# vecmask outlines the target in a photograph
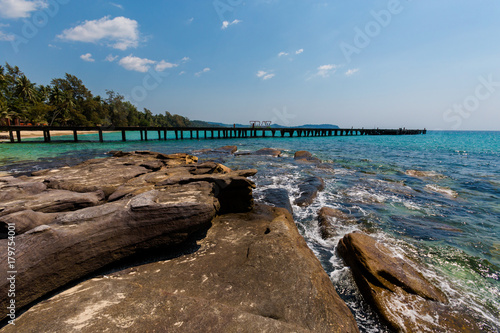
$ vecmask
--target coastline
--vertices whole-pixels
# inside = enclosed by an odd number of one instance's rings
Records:
[[[43,131],[23,131],[22,134],[22,139],[26,139],[27,138],[31,139],[36,138],[43,138]],[[51,136],[68,136],[73,135],[73,131],[69,130],[59,130],[57,131],[51,131]],[[8,142],[10,141],[8,137],[10,133],[6,132],[0,132],[0,142]],[[78,131],[79,136],[80,135],[89,134],[96,134],[99,132],[95,131]],[[111,133],[116,131],[103,131],[103,133]]]

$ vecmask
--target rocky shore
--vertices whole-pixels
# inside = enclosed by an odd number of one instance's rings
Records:
[[[248,178],[256,174],[257,170],[234,170],[215,162],[199,163],[197,157],[186,154],[164,154],[146,151],[125,152],[115,151],[106,158],[90,160],[75,166],[35,172],[29,177],[0,177],[0,265],[5,268],[12,264],[10,258],[15,257],[13,283],[8,269],[0,269],[0,315],[3,325],[1,332],[350,332],[358,332],[357,324],[349,308],[338,295],[329,277],[298,231],[293,219],[293,207],[287,190],[283,188],[265,189],[259,203],[254,203],[255,184]],[[415,263],[398,257],[382,244],[365,233],[357,232],[344,235],[336,248],[348,266],[363,297],[391,330],[402,332],[428,331],[479,332],[474,319],[450,303],[446,295],[423,276]],[[323,240],[341,236],[337,226],[358,223],[349,214],[329,207],[318,209],[318,227]],[[293,202],[296,206],[309,206],[324,187],[324,180],[312,174],[297,183],[298,195]],[[305,150],[294,155],[294,161],[318,168],[330,167]],[[245,155],[280,159],[281,151],[274,149],[262,149]],[[237,146],[226,146],[213,150],[199,151],[210,154],[237,154]],[[15,244],[10,254],[8,234],[15,227]],[[14,299],[14,311],[8,309]],[[10,293],[14,285],[15,297]]]
[[[4,323],[11,318],[6,308],[14,298],[16,307],[15,325],[6,325],[1,332],[95,332],[100,331],[241,332],[358,332],[357,325],[349,309],[337,294],[329,278],[299,233],[289,212],[284,209],[254,204],[252,193],[254,185],[247,177],[255,174],[256,170],[233,171],[215,162],[197,163],[197,157],[184,154],[167,155],[148,152],[114,152],[112,157],[87,161],[77,166],[36,172],[30,177],[0,177],[0,228],[4,236],[11,225],[16,227],[15,248],[16,263],[15,298],[8,297],[9,284],[6,270],[0,271],[0,304]],[[6,250],[8,239],[0,239],[2,251]],[[2,267],[7,267],[7,254],[0,259]],[[150,259],[161,252],[163,257]],[[128,260],[135,257],[133,265]]]

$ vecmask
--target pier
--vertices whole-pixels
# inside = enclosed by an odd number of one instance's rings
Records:
[[[91,132],[98,132],[99,142],[104,142],[104,132],[121,132],[121,141],[127,141],[127,132],[140,132],[140,141],[160,140],[207,139],[240,138],[285,137],[320,137],[343,136],[384,135],[413,135],[426,134],[426,129],[421,130],[401,129],[357,129],[353,128],[347,129],[337,128],[296,128],[286,127],[282,128],[240,127],[111,127],[76,127],[72,126],[68,127],[32,126],[0,126],[0,131],[7,131],[11,143],[18,143],[22,142],[22,131],[39,131],[43,132],[43,142],[52,142],[51,133],[59,131],[72,131],[74,143],[79,141],[78,134],[79,131]],[[170,133],[172,134],[172,138],[168,138]]]

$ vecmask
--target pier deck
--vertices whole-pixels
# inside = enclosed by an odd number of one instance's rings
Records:
[[[51,136],[51,132],[64,131],[73,131],[73,141],[78,142],[78,131],[94,131],[99,134],[99,141],[104,143],[104,137],[103,133],[108,131],[121,132],[121,138],[123,142],[127,140],[127,132],[140,132],[140,136],[141,140],[148,140],[152,139],[163,140],[167,140],[169,132],[174,134],[174,140],[189,139],[246,138],[269,137],[317,137],[340,136],[379,135],[411,135],[426,134],[426,130],[396,129],[356,129],[352,128],[348,129],[320,128],[286,128],[232,127],[83,127],[76,127],[72,126],[68,127],[32,126],[0,126],[0,131],[5,131],[9,132],[10,143],[22,142],[22,131],[43,131],[44,142],[52,142]],[[148,133],[154,133],[154,138],[150,135],[148,139]]]

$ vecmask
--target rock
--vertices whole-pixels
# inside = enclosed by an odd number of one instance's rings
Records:
[[[222,153],[233,154],[237,151],[237,146],[224,146],[215,149],[214,152],[218,152]]]
[[[294,155],[294,159],[299,161],[313,163],[321,163],[321,160],[316,157],[313,157],[311,153],[307,151],[297,151]]]
[[[262,191],[263,196],[262,200],[265,202],[274,206],[286,209],[290,214],[293,214],[293,210],[291,204],[288,192],[286,189],[280,188],[269,188],[271,189],[266,189]]]
[[[114,157],[91,160],[75,166],[41,172],[33,177],[5,180],[1,184],[47,184],[47,189],[30,185],[24,196],[0,204],[0,232],[5,232],[7,223],[16,223],[16,272],[21,278],[16,281],[16,307],[20,308],[36,300],[59,287],[83,277],[111,263],[149,249],[166,248],[186,241],[192,234],[208,228],[216,214],[250,211],[253,207],[252,189],[256,186],[244,176],[253,175],[257,170],[233,171],[216,163],[194,164],[195,159],[185,154],[167,155],[145,151],[130,153],[116,152]],[[0,270],[0,308],[6,309],[8,283],[6,270]],[[0,239],[1,252],[7,250],[7,239]],[[0,264],[7,268],[7,255],[0,255]],[[0,317],[4,318],[7,310],[0,310]],[[11,191],[10,185],[2,187],[6,191]],[[104,191],[108,194],[110,200],[105,200]],[[32,196],[33,188],[37,194]]]
[[[295,204],[299,206],[307,206],[311,204],[316,196],[318,192],[324,189],[324,181],[320,178],[315,176],[311,176],[303,181],[298,186],[300,193],[300,197],[295,200]]]
[[[320,230],[322,239],[327,239],[338,235],[333,225],[338,224],[342,224],[342,225],[355,223],[356,221],[348,215],[339,210],[328,207],[322,207],[318,212],[318,223]]]
[[[407,175],[412,177],[425,178],[435,178],[442,179],[440,178],[445,178],[447,177],[443,175],[433,171],[410,170],[409,170],[408,170],[404,173]]]
[[[394,330],[402,332],[428,331],[463,332],[479,332],[474,319],[461,310],[455,309],[448,305],[447,296],[421,275],[416,263],[401,259],[395,256],[384,246],[371,237],[362,233],[357,232],[346,235],[339,243],[338,248],[339,253],[350,267],[354,276],[356,283],[364,297],[380,315]]]
[[[97,205],[100,201],[104,199],[104,195],[102,191],[98,191],[89,193],[79,193],[63,190],[47,190],[45,191],[33,196],[26,196],[22,198],[18,198],[14,200],[10,200],[0,203],[0,217],[20,211],[29,210],[48,213],[55,212],[72,211],[78,209]]]
[[[276,149],[270,148],[265,148],[252,152],[238,153],[235,155],[250,155],[265,156],[280,157],[281,155],[281,151]]]
[[[348,308],[337,294],[328,276],[299,233],[290,215],[283,209],[257,205],[255,210],[249,213],[229,214],[214,219],[205,239],[198,241],[198,248],[195,252],[170,259],[141,265],[85,281],[33,307],[16,320],[16,325],[4,327],[4,332],[142,332],[304,332],[358,332],[356,323]]]
[[[17,235],[23,234],[28,231],[41,225],[48,224],[52,223],[59,214],[49,214],[40,212],[36,212],[28,209],[0,217],[0,233],[7,233],[8,224],[12,224],[15,225],[15,231]]]
[[[0,177],[0,202],[4,202],[8,200],[13,200],[24,196],[31,195],[35,195],[40,193],[46,190],[46,185],[39,181],[29,181],[22,179],[10,176],[8,177]]]

